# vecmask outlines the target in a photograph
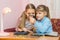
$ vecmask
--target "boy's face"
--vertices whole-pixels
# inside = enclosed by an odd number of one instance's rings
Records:
[[[46,17],[47,13],[43,11],[36,11],[36,19],[38,20],[42,20],[44,17],[45,15]]]
[[[32,17],[35,16],[35,10],[33,9],[27,9],[26,13],[27,17],[32,16]]]

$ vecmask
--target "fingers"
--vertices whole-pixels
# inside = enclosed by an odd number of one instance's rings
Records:
[[[18,29],[17,31],[24,31],[22,29]]]
[[[27,29],[25,28],[23,28],[23,31],[27,32]]]
[[[36,20],[32,17],[30,17],[30,23],[34,24]]]

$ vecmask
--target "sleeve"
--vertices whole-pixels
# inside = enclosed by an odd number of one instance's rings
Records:
[[[48,21],[43,24],[41,29],[43,30],[39,30],[43,33],[46,32],[49,30],[50,27],[52,31],[52,25],[50,21]]]
[[[48,29],[52,27],[52,25],[50,21],[51,20],[48,20],[44,21],[44,23],[39,23],[38,25],[36,21],[34,25],[35,26],[37,31],[44,33],[44,32],[48,31]]]
[[[36,27],[36,32],[41,32],[41,28],[42,24],[37,22],[37,20],[34,24],[35,29]]]

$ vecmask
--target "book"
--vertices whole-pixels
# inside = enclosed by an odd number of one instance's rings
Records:
[[[25,31],[20,32],[18,31],[13,33],[15,34],[13,35],[27,35],[29,33],[27,32],[23,32]]]
[[[52,36],[57,37],[58,35],[58,33],[57,32],[53,32],[51,33],[42,33],[44,34],[40,33],[34,33],[33,36]]]

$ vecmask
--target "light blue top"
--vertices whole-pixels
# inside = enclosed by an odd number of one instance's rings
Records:
[[[48,17],[44,17],[41,21],[38,21],[38,20],[35,22],[34,27],[36,27],[36,32],[39,33],[49,33],[53,31],[52,29],[52,25],[50,19]]]
[[[28,21],[30,20],[26,20],[25,25],[25,29],[26,27],[29,31],[32,27],[32,24]]]

